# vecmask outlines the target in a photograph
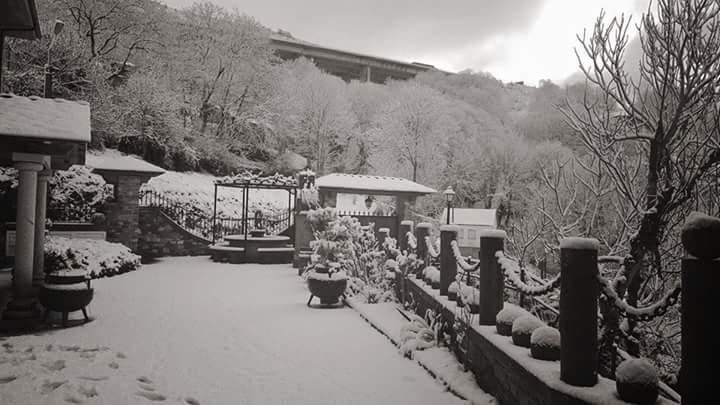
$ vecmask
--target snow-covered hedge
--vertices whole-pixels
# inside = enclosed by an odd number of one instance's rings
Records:
[[[109,277],[135,270],[140,267],[140,256],[133,254],[129,248],[121,244],[108,242],[103,240],[87,239],[75,239],[53,236],[46,238],[45,251],[45,263],[47,272],[58,272],[83,270],[89,274],[91,278]]]
[[[538,328],[544,326],[543,322],[532,314],[528,314],[517,317],[513,323],[512,330],[512,340],[515,345],[529,348],[531,343],[531,334]]]
[[[547,326],[542,326],[534,330],[531,335],[530,342],[531,354],[534,358],[544,360],[559,360],[560,356],[561,335],[558,329]]]
[[[48,182],[49,193],[48,210],[47,215],[49,219],[56,221],[74,221],[87,222],[91,220],[93,216],[113,195],[113,186],[106,183],[102,176],[92,173],[90,169],[84,166],[74,166],[67,170],[56,170]],[[13,168],[1,167],[0,172],[0,194],[7,192],[12,188],[16,188],[18,184],[18,171]]]
[[[654,404],[658,396],[658,388],[659,378],[657,370],[650,362],[644,359],[629,359],[622,362],[616,369],[616,388],[621,399],[625,401],[642,405]]]
[[[496,316],[496,327],[497,331],[500,335],[507,336],[511,336],[512,332],[512,326],[515,319],[521,316],[528,314],[526,310],[516,305],[509,303],[505,303],[503,308]]]

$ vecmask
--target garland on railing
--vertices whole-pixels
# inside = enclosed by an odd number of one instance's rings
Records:
[[[409,231],[408,231],[406,235],[408,244],[408,247],[413,250],[417,249],[417,240],[413,233]]]
[[[462,269],[463,271],[468,272],[473,272],[479,269],[480,265],[480,262],[473,264],[468,263],[462,255],[456,240],[451,240],[451,246],[453,254],[457,263]]]
[[[524,294],[532,296],[537,296],[547,294],[559,286],[561,277],[561,273],[559,273],[553,278],[549,280],[543,285],[533,286],[527,284],[520,279],[519,274],[519,267],[518,263],[506,257],[502,251],[497,251],[496,256],[499,264],[503,269],[510,282]]]
[[[611,282],[598,273],[597,278],[601,285],[601,291],[625,316],[635,318],[641,321],[648,321],[665,314],[669,308],[675,304],[681,291],[681,281],[678,280],[673,288],[669,291],[658,301],[646,307],[640,308],[634,307],[628,304],[618,296],[616,292],[612,287]]]
[[[429,236],[425,236],[425,241],[427,248],[428,254],[433,258],[438,258],[440,254],[439,249],[436,252],[435,248],[431,242],[431,241]]]

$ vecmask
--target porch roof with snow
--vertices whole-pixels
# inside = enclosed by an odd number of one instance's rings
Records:
[[[317,178],[315,183],[320,191],[324,191],[355,194],[396,195],[404,195],[417,196],[436,193],[436,190],[409,180],[402,178],[382,176],[364,175],[334,173]]]
[[[159,167],[134,156],[125,154],[115,149],[105,149],[104,151],[98,152],[91,152],[87,154],[85,165],[97,172],[119,172],[129,174],[148,176],[153,177],[165,173],[165,170]]]
[[[61,99],[48,99],[35,96],[26,97],[9,94],[0,94],[0,165],[12,165],[12,152],[48,155],[52,158],[51,167],[55,169],[67,169],[71,164],[84,164],[86,146],[90,139],[90,105],[83,101],[72,101]]]

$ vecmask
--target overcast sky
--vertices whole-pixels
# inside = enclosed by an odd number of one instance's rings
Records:
[[[576,34],[591,26],[602,8],[610,15],[632,14],[635,23],[646,9],[648,0],[367,0],[356,1],[330,0],[213,0],[218,4],[230,9],[234,8],[255,18],[270,28],[287,30],[297,38],[330,47],[410,62],[415,61],[430,64],[442,69],[455,72],[466,69],[488,72],[504,81],[524,81],[530,85],[536,85],[539,80],[547,78],[560,83],[578,70],[573,48],[577,45]],[[194,0],[163,0],[170,6],[180,8],[192,4]]]

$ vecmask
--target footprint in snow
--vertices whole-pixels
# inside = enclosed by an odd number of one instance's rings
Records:
[[[135,393],[137,394],[136,395],[140,396],[152,401],[165,401],[167,398],[163,395],[155,392],[145,391],[139,391]]]
[[[148,377],[144,376],[141,376],[137,378],[137,381],[141,383],[148,384],[152,384],[152,382]]]
[[[185,399],[185,403],[189,405],[200,405],[200,403],[197,399],[190,397],[186,397]]]
[[[80,379],[97,382],[102,381],[109,379],[109,377],[107,376],[79,376],[78,378]]]
[[[88,398],[90,398],[95,397],[99,395],[95,386],[93,385],[89,387],[82,385],[81,384],[78,388],[78,393]]]
[[[41,365],[50,371],[58,371],[63,369],[67,366],[64,360],[55,360],[57,361],[44,363]]]
[[[141,383],[138,384],[140,388],[146,391],[149,391],[154,392],[155,390],[155,388],[150,385],[145,384]]]
[[[109,363],[108,366],[113,369],[117,369],[119,368],[119,364],[116,362],[113,361]]]
[[[80,404],[84,403],[84,400],[78,396],[72,393],[66,393],[64,397],[65,402],[71,403],[74,404]]]
[[[59,381],[53,381],[45,380],[41,386],[39,391],[43,394],[47,394],[55,390],[67,382],[67,380]]]
[[[0,384],[6,384],[11,382],[17,379],[19,377],[16,375],[4,375],[0,376]]]
[[[125,359],[126,357],[127,356],[123,353],[122,352],[118,352],[117,354],[116,352],[116,357],[120,359]]]

